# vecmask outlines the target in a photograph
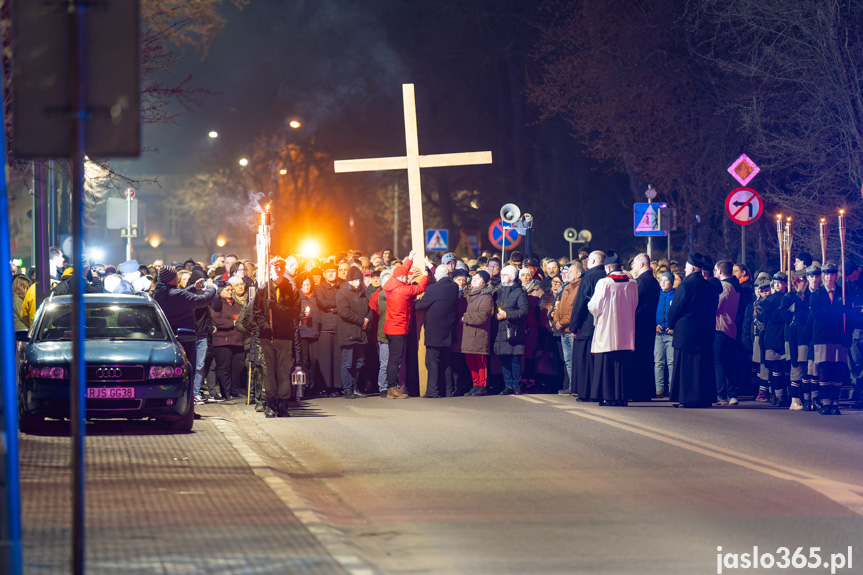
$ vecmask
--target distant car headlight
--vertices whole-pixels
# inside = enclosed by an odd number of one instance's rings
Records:
[[[183,367],[167,366],[151,366],[149,372],[149,379],[153,379],[170,378],[182,376],[184,371]]]
[[[43,367],[29,366],[29,375],[31,378],[54,379],[67,379],[67,370],[63,367]]]

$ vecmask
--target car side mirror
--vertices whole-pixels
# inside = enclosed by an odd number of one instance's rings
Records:
[[[195,330],[184,328],[177,328],[176,333],[177,338],[180,343],[184,343],[193,342],[197,341],[197,334]]]
[[[18,342],[30,342],[29,331],[25,329],[23,330],[15,330],[15,340]]]

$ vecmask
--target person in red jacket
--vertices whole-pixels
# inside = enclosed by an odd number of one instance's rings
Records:
[[[382,288],[386,294],[386,300],[387,304],[384,333],[389,343],[389,355],[387,363],[387,398],[396,399],[408,398],[408,395],[401,392],[398,385],[398,373],[404,353],[406,339],[409,332],[416,296],[424,292],[428,284],[428,268],[433,265],[429,259],[425,258],[426,267],[424,267],[419,283],[415,285],[410,283],[409,275],[414,255],[412,250],[403,263],[395,268],[391,277]]]

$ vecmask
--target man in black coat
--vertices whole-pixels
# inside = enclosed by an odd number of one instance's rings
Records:
[[[429,285],[421,299],[416,300],[414,308],[417,312],[425,311],[424,319],[426,354],[425,361],[428,372],[428,381],[425,398],[440,398],[443,391],[447,397],[452,397],[454,392],[451,353],[458,316],[459,287],[449,276],[449,269],[442,264],[435,271],[435,283]]]
[[[364,365],[364,353],[368,340],[366,331],[370,324],[372,316],[368,303],[368,298],[362,285],[362,273],[359,268],[352,266],[347,271],[346,281],[342,283],[336,295],[336,307],[339,318],[338,329],[339,344],[341,351],[341,370],[342,392],[343,396],[348,399],[368,397],[357,389],[357,383],[359,375]]]
[[[323,265],[323,281],[315,289],[315,302],[320,313],[321,321],[320,333],[318,341],[318,353],[317,360],[320,377],[315,378],[324,382],[323,396],[338,397],[342,386],[340,373],[341,353],[337,335],[338,317],[336,306],[336,295],[339,290],[340,281],[337,277],[337,268],[335,264],[328,262]]]
[[[634,368],[631,372],[634,378],[630,388],[633,401],[650,401],[654,394],[655,385],[654,362],[654,352],[656,337],[656,312],[660,296],[660,286],[653,274],[649,256],[642,252],[634,258],[631,267],[632,275],[636,280],[638,291],[638,303],[635,315],[635,347],[633,360]]]
[[[716,317],[719,295],[711,284],[702,275],[703,260],[701,254],[695,252],[689,256],[685,268],[686,276],[676,290],[669,312],[669,328],[673,330],[674,365],[671,384],[670,399],[679,403],[674,407],[707,407],[713,403],[716,392],[713,347]]]
[[[573,334],[572,367],[572,391],[578,397],[578,401],[594,401],[598,399],[589,397],[593,372],[593,358],[590,351],[594,329],[593,317],[588,310],[588,303],[594,293],[596,284],[606,276],[604,264],[605,253],[601,251],[595,251],[589,254],[587,264],[588,270],[583,275],[576,294],[571,315],[570,330]]]

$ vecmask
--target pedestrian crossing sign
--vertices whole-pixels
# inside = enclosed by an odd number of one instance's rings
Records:
[[[634,236],[667,236],[667,230],[663,230],[660,224],[660,209],[667,206],[661,203],[636,203],[634,206]]]
[[[428,229],[426,232],[426,251],[448,251],[448,230],[444,229]]]

